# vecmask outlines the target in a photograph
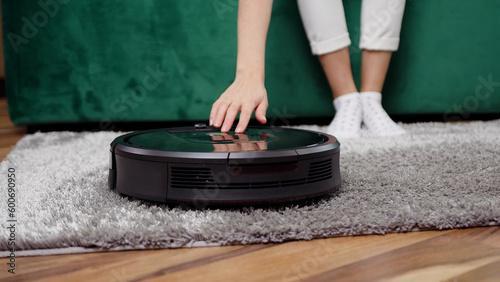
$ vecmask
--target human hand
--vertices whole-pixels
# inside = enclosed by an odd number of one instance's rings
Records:
[[[235,130],[236,133],[241,133],[245,131],[251,117],[253,111],[255,110],[255,116],[260,123],[265,124],[266,122],[266,111],[268,107],[267,91],[265,89],[263,81],[247,77],[237,76],[235,80],[226,90],[213,105],[210,114],[210,124],[217,128],[221,127],[221,132],[229,132],[238,113],[241,111],[238,124]]]

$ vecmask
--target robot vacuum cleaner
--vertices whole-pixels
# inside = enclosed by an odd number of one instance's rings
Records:
[[[242,134],[237,134],[233,131],[222,133],[214,127],[198,124],[192,127],[178,127],[136,132],[117,137],[111,144],[110,165],[108,186],[123,194],[141,199],[165,203],[180,203],[201,207],[209,205],[239,205],[277,203],[311,198],[333,192],[340,188],[341,182],[339,166],[340,144],[334,136],[317,132],[286,128],[250,127]]]

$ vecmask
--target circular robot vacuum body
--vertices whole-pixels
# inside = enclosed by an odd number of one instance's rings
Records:
[[[111,153],[108,186],[120,193],[142,199],[166,203],[183,203],[194,206],[255,204],[283,202],[310,198],[336,191],[340,186],[341,181],[339,165],[340,144],[334,136],[317,132],[284,128],[250,127],[242,134],[237,134],[232,131],[223,134],[217,128],[201,125],[190,127],[179,127],[129,133],[118,137],[111,144]]]

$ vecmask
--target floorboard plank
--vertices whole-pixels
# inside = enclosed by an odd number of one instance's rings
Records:
[[[480,228],[462,229],[458,229],[451,233],[450,232],[450,236],[455,236],[459,237],[463,240],[470,242],[480,243],[484,245],[491,245],[489,246],[500,248],[500,228],[497,226],[489,228]]]
[[[248,254],[228,260],[205,264],[195,268],[175,272],[151,279],[151,281],[158,281],[165,280],[176,281],[185,277],[200,281],[204,278],[215,281],[233,281],[242,276],[251,281],[273,281],[280,280],[285,281],[301,279],[332,268],[336,268],[349,263],[368,258],[379,254],[443,234],[443,232],[429,232],[415,233],[365,236],[335,238],[329,239],[321,239],[310,241],[291,242],[277,245],[275,247]],[[253,278],[253,273],[262,274]]]
[[[412,280],[415,279],[423,281],[434,280],[442,280],[487,264],[500,259],[500,248],[493,247],[489,245],[465,239],[461,236],[456,235],[458,232],[453,231],[439,236],[387,252],[371,258],[363,260],[310,277],[311,281],[318,280],[327,280],[336,279],[342,277],[341,281],[391,280],[398,281]],[[475,229],[465,229],[460,232],[469,233],[475,232]]]
[[[147,275],[157,270],[150,265],[159,265],[162,267],[175,267],[175,266],[206,259],[210,260],[211,258],[223,255],[230,257],[231,254],[243,251],[244,253],[245,246],[228,246],[230,247],[206,248],[157,250],[112,252],[38,257],[26,257],[18,259],[19,273],[16,278],[20,279],[44,281],[67,281],[73,279],[83,280],[87,277],[91,277],[96,281],[105,281],[116,280],[120,281],[133,279],[137,276]],[[0,273],[0,280],[2,277],[4,273]]]
[[[478,281],[487,282],[489,281],[494,282],[498,282],[500,279],[500,259],[499,259],[492,262],[466,272],[459,275],[451,278],[446,281],[451,282],[474,282]]]

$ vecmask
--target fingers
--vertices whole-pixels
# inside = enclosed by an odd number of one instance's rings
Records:
[[[235,104],[230,105],[224,102],[217,101],[212,107],[211,116],[210,120],[212,125],[217,128],[222,126],[221,132],[228,132],[231,128],[240,110],[241,105]],[[251,118],[253,110],[252,107],[245,103],[241,112],[238,124],[235,131],[237,133],[241,133],[245,131]],[[255,111],[255,115],[258,121],[263,124],[267,123],[266,114],[268,104],[265,99],[257,108]]]
[[[241,111],[238,124],[235,130],[236,133],[242,133],[245,131],[248,124],[250,120],[253,110],[251,107],[247,106],[244,105],[242,110]]]
[[[228,132],[231,128],[241,106],[238,104],[230,104],[226,102],[222,102],[218,99],[212,106],[210,116],[209,125],[213,125],[214,127],[218,128],[222,126],[221,132]],[[251,117],[251,110],[250,115]]]
[[[214,121],[219,107],[219,100],[217,100],[217,101],[213,103],[210,114],[209,119],[209,124],[210,126],[214,125]]]
[[[213,120],[213,126],[217,128],[221,127],[223,123],[224,119],[226,115],[227,110],[229,106],[229,103],[221,101],[217,101],[218,104],[215,110],[215,116]]]
[[[236,117],[239,111],[240,107],[239,105],[234,105],[233,103],[227,110],[223,125],[221,129],[221,132],[228,132],[231,128]]]
[[[265,124],[267,121],[266,116],[266,112],[268,107],[268,103],[267,99],[264,99],[259,105],[255,111],[255,115],[257,120],[262,124]]]
[[[221,132],[225,133],[230,131],[239,112],[241,111],[240,118],[236,129],[236,133],[241,133],[245,131],[251,118],[253,110],[256,110],[256,118],[260,123],[265,124],[266,122],[266,112],[268,107],[268,103],[266,91],[264,87],[258,83],[253,82],[249,83],[244,83],[239,80],[235,81],[219,98],[213,105],[210,113],[209,124],[217,128],[221,128]]]

